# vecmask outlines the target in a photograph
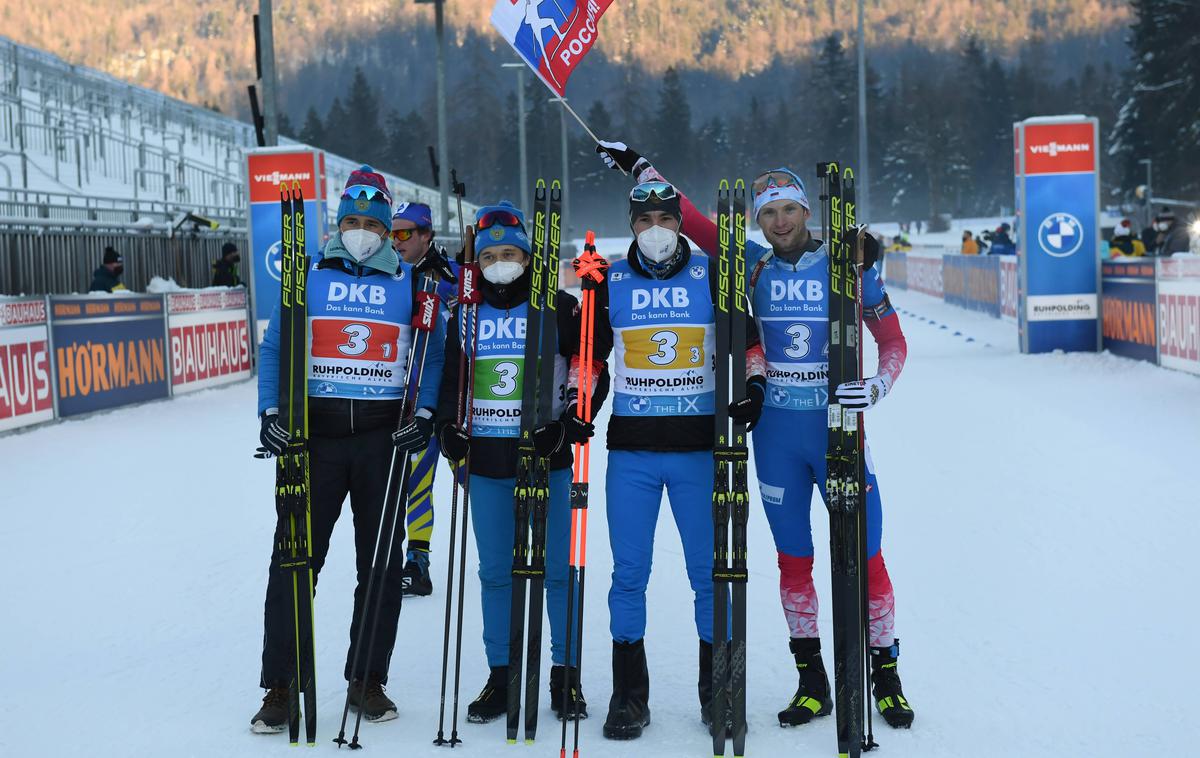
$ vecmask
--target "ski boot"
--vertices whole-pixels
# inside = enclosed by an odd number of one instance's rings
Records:
[[[581,688],[578,668],[574,667],[570,668],[573,685],[571,689],[568,707],[564,709],[563,700],[564,680],[568,669],[564,666],[555,665],[551,668],[549,681],[551,709],[560,721],[565,720],[572,720],[577,716],[579,720],[588,719],[587,703]]]
[[[364,686],[363,680],[356,679],[351,683],[349,702],[351,706],[360,711],[365,719],[370,722],[381,722],[396,719],[398,715],[396,704],[385,694],[383,684],[375,677],[368,677]]]
[[[648,706],[649,680],[643,639],[631,643],[613,642],[613,692],[610,702],[608,715],[603,727],[603,734],[606,738],[616,740],[629,740],[639,738],[644,728],[650,724],[650,711]]]
[[[467,721],[471,723],[482,724],[488,723],[507,714],[507,666],[490,667],[489,677],[483,689],[476,699],[469,704],[467,710]]]
[[[251,729],[253,733],[263,734],[280,733],[287,728],[289,717],[288,699],[289,693],[288,688],[284,687],[269,688],[263,699],[263,703],[260,709],[251,719]]]
[[[893,728],[909,728],[914,720],[914,713],[903,693],[897,667],[897,662],[899,651],[899,641],[897,638],[891,647],[870,647],[870,654],[872,673],[873,693],[878,710],[886,722]]]
[[[429,567],[429,552],[417,550],[410,550],[407,554],[407,561],[402,574],[401,583],[403,596],[428,596],[432,594],[433,590]]]
[[[781,727],[799,726],[807,723],[816,717],[825,716],[832,712],[833,700],[830,694],[828,677],[821,658],[819,638],[792,638],[788,644],[794,656],[799,676],[798,689],[786,708],[778,713],[778,719]]]

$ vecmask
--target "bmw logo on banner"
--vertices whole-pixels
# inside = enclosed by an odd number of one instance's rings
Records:
[[[1063,258],[1071,256],[1079,250],[1084,238],[1084,232],[1078,218],[1068,213],[1054,213],[1043,220],[1038,229],[1038,240],[1040,248],[1046,253],[1054,257]]]
[[[1099,250],[1103,244],[1099,231],[1098,189],[1100,148],[1097,119],[1078,116],[1030,118],[1015,125],[1018,252],[1020,302],[1018,308],[1020,341],[1022,352],[1046,352],[1054,350],[1098,351],[1101,339],[1099,303]]]

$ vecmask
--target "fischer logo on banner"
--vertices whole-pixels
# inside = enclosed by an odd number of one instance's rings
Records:
[[[491,22],[504,38],[548,86],[560,96],[564,95],[566,83],[576,67],[591,49],[598,37],[598,22],[613,0],[496,0],[491,16]]]
[[[1097,318],[1098,308],[1098,299],[1096,294],[1082,294],[1052,295],[1031,295],[1026,298],[1027,317],[1029,321],[1093,320]]]

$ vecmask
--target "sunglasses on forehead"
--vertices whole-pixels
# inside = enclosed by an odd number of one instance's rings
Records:
[[[630,199],[637,202],[644,202],[649,200],[653,196],[660,200],[671,200],[678,196],[674,186],[666,182],[658,181],[640,183],[631,189],[630,195]]]
[[[380,188],[369,185],[353,185],[344,189],[341,197],[349,199],[357,199],[365,197],[368,200],[382,199],[390,205],[392,201],[390,194]]]
[[[493,210],[483,214],[477,223],[477,227],[480,231],[497,225],[511,227],[522,227],[523,225],[519,217],[512,212],[501,210]]]
[[[803,191],[804,187],[803,182],[796,176],[789,172],[780,170],[772,170],[762,174],[754,180],[751,186],[753,194],[757,195],[772,187],[780,187],[795,186]]]

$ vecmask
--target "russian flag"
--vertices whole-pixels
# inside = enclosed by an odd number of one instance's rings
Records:
[[[575,68],[596,42],[598,20],[611,4],[612,0],[496,0],[491,16],[491,22],[518,54],[549,87],[561,97],[565,95],[565,86]]]

